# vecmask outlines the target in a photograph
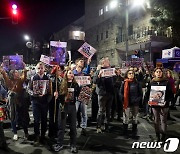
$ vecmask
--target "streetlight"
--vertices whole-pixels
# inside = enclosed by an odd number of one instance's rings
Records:
[[[128,59],[129,45],[128,41],[129,42],[128,34],[129,32],[129,0],[126,0],[125,4],[119,3],[119,4],[124,6],[125,10],[125,37],[126,51],[126,55],[125,53],[126,57],[126,62]],[[143,6],[146,0],[134,0],[133,2],[133,6]],[[116,0],[114,0],[110,2],[110,8],[113,9],[117,7],[118,5],[118,1]]]

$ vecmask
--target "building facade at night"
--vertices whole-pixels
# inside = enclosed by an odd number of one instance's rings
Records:
[[[112,0],[85,0],[85,30],[86,38],[87,42],[97,49],[97,62],[101,57],[108,56],[110,60],[112,65],[118,66],[123,62],[121,61],[126,59],[126,35],[125,31],[126,27],[126,9],[128,9],[129,20],[128,29],[128,48],[127,59],[129,60],[134,53],[139,53],[140,57],[145,59],[145,61],[151,61],[149,60],[155,61],[155,59],[160,58],[162,49],[166,48],[167,46],[171,44],[171,29],[161,30],[154,28],[150,22],[151,16],[150,7],[147,2],[143,7],[141,6],[134,7],[131,5],[133,1],[129,1],[128,7],[125,7],[125,0],[116,0],[118,1]]]

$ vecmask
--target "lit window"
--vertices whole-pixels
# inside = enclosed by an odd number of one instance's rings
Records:
[[[108,12],[109,10],[108,6],[105,6],[105,12]]]
[[[103,15],[103,9],[100,9],[99,12],[99,16]]]

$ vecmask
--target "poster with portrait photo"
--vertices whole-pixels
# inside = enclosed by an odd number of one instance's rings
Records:
[[[154,106],[164,106],[165,104],[165,98],[166,86],[151,86],[150,96],[148,104],[151,106],[153,105]]]
[[[10,55],[8,56],[3,56],[3,66],[6,71],[13,70],[20,70],[24,69],[23,60],[23,55]]]
[[[50,41],[50,51],[51,57],[54,57],[53,61],[60,65],[65,65],[66,63],[66,52],[67,42],[54,41]]]
[[[49,80],[37,80],[33,81],[33,94],[38,95],[43,95],[47,94],[49,87]]]

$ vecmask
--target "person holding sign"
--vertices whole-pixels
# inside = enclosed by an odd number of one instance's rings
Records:
[[[23,84],[25,82],[27,75],[27,71],[25,68],[25,63],[23,63],[24,70],[22,76],[20,76],[19,72],[16,70],[11,70],[9,73],[9,77],[8,75],[3,68],[0,68],[0,72],[1,72],[5,81],[5,83],[8,89],[8,103],[10,110],[10,114],[11,126],[13,130],[14,136],[13,135],[13,140],[17,141],[18,139],[16,124],[20,124],[23,127],[25,135],[25,139],[28,139],[28,129],[29,119],[28,106],[27,102],[24,101],[24,97]]]
[[[42,142],[44,142],[45,138],[45,135],[47,127],[47,121],[48,103],[48,95],[51,95],[52,93],[52,83],[45,73],[45,65],[41,62],[39,62],[36,66],[36,73],[31,79],[28,86],[28,91],[31,96],[33,113],[34,121],[35,142],[35,144],[37,144],[41,141]],[[40,121],[41,123],[41,138],[39,137],[40,133]]]
[[[165,77],[164,79],[163,70],[161,67],[158,67],[154,69],[154,77],[148,88],[146,95],[146,99],[149,100],[149,104],[152,108],[153,113],[154,117],[154,124],[156,135],[156,140],[159,141],[165,141],[167,126],[167,118],[169,107],[169,103],[171,100],[172,93],[171,86],[167,79]]]
[[[101,69],[96,71],[93,80],[94,84],[96,84],[96,91],[98,95],[99,111],[98,110],[97,125],[97,133],[102,133],[102,125],[104,125],[106,131],[109,131],[110,116],[110,112],[113,99],[114,91],[114,83],[113,76],[109,76],[109,75],[104,77],[103,74],[103,69],[106,69],[111,68],[109,59],[107,56],[106,58],[102,58],[100,61]],[[105,112],[106,114],[106,122],[104,122],[105,118]]]
[[[60,90],[59,92],[55,92],[54,94],[57,100],[59,93],[60,101],[59,111],[58,118],[58,135],[57,144],[53,145],[53,150],[57,152],[63,149],[63,143],[66,125],[67,116],[69,118],[70,122],[70,143],[71,151],[72,153],[76,153],[78,152],[76,146],[76,136],[77,132],[76,127],[76,99],[79,95],[80,91],[80,89],[76,81],[75,80],[74,75],[71,69],[70,68],[66,68],[66,71],[64,77],[60,86]]]
[[[135,72],[132,70],[128,70],[125,74],[124,79],[125,77],[124,81],[121,86],[120,91],[120,96],[122,100],[123,104],[123,134],[125,138],[128,138],[128,126],[130,119],[130,113],[132,113],[133,120],[132,125],[132,136],[133,138],[137,138],[137,130],[138,116],[140,100],[142,99],[142,89],[141,85],[137,80],[135,77]]]
[[[81,122],[82,131],[81,133],[82,135],[86,135],[87,119],[87,104],[81,101],[78,101],[77,99],[76,103],[76,107],[77,113],[79,113],[78,116],[80,113],[78,112],[81,112],[82,113],[81,116],[79,116],[78,120],[78,124],[80,127],[80,120]],[[91,61],[91,58],[88,59],[87,63],[87,67],[84,69],[85,62],[83,58],[79,58],[75,61],[76,67],[73,71],[74,75],[77,76],[84,76],[89,74],[90,72],[90,65],[89,65]],[[81,87],[82,89],[82,86]]]

